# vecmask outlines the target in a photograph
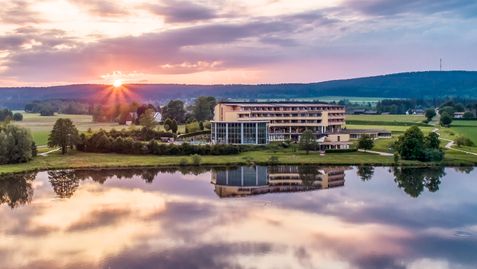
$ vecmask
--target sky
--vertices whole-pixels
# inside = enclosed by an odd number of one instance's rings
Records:
[[[151,0],[0,0],[0,86],[40,86],[85,83],[111,83],[118,78],[127,83],[159,83],[204,84],[309,82],[411,71],[439,70],[439,59],[443,58],[443,70],[477,70],[477,1],[463,0],[274,0]]]

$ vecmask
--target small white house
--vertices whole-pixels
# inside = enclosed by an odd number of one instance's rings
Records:
[[[455,112],[454,114],[454,118],[457,119],[462,119],[464,117],[464,113],[466,112]]]
[[[159,112],[155,112],[154,117],[155,122],[159,122],[158,123],[162,121],[162,114]]]

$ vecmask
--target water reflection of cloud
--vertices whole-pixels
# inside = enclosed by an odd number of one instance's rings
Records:
[[[129,268],[141,269],[152,268],[177,268],[175,269],[188,268],[206,269],[217,268],[233,268],[237,269],[246,268],[259,268],[252,263],[240,264],[237,258],[241,256],[257,256],[265,254],[273,250],[273,245],[266,243],[262,243],[249,242],[245,243],[219,243],[192,245],[187,245],[176,248],[153,252],[150,246],[145,246],[141,245],[127,250],[106,262],[102,268],[128,269]]]
[[[70,199],[55,199],[51,190],[39,185],[34,199],[30,205],[11,210],[4,207],[0,208],[0,219],[9,219],[0,229],[0,259],[0,268],[145,268],[257,268],[339,268],[352,269],[387,268],[395,269],[406,268],[418,269],[437,268],[472,268],[477,261],[473,254],[477,248],[477,238],[473,236],[462,237],[454,236],[457,229],[472,230],[477,225],[477,219],[473,216],[477,206],[468,196],[452,196],[444,186],[439,192],[411,199],[397,189],[391,178],[385,179],[386,171],[377,167],[376,171],[380,178],[364,183],[351,176],[347,178],[345,188],[310,192],[274,194],[247,198],[221,200],[216,197],[212,186],[201,176],[177,177],[172,174],[159,174],[150,185],[139,178],[126,180],[108,179],[102,185],[85,179]],[[474,184],[460,182],[462,190]],[[443,186],[449,181],[444,177]],[[271,206],[260,206],[265,202]],[[454,191],[460,189],[452,185]]]

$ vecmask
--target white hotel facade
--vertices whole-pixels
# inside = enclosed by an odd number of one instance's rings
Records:
[[[214,119],[211,125],[212,130],[211,137],[213,143],[218,144],[266,144],[272,141],[298,141],[302,133],[306,130],[310,130],[315,134],[318,141],[326,148],[348,148],[349,144],[349,134],[341,132],[345,125],[345,108],[339,105],[311,102],[221,102],[216,105],[214,112]]]

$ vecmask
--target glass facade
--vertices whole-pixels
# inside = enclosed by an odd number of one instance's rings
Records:
[[[211,122],[211,139],[214,144],[268,144],[268,122]]]

